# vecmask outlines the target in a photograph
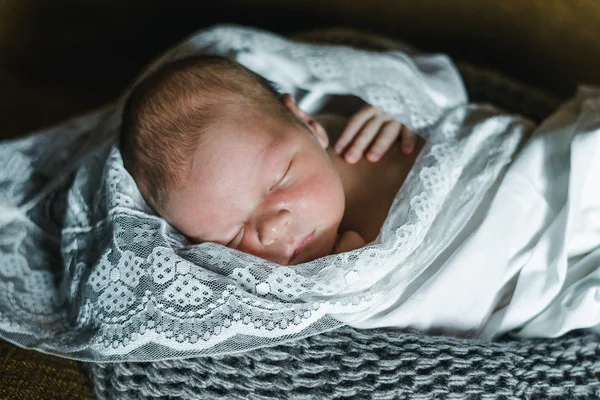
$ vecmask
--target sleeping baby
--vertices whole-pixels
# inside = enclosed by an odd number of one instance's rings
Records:
[[[325,256],[359,248],[376,239],[393,201],[424,143],[424,139],[375,107],[366,104],[350,119],[326,114],[312,117],[300,109],[290,94],[281,95],[263,78],[236,62],[224,57],[203,55],[181,59],[165,65],[140,82],[133,90],[124,109],[120,143],[124,165],[136,182],[145,200],[156,212],[193,242],[215,242],[284,265],[298,264]],[[330,146],[330,141],[336,140],[335,148]]]
[[[587,310],[599,309],[593,293],[600,255],[596,175],[596,136],[585,134],[588,125],[596,132],[595,92],[584,93],[535,130],[530,122],[491,107],[474,104],[451,105],[430,86],[410,87],[420,76],[404,80],[392,94],[362,92],[362,96],[414,121],[414,114],[399,112],[398,103],[411,105],[423,119],[445,106],[438,121],[421,130],[428,142],[376,108],[364,104],[350,119],[314,113],[332,110],[326,106],[311,107],[310,94],[361,93],[333,86],[334,77],[306,87],[312,92],[304,97],[288,84],[286,91],[296,93],[301,109],[290,94],[279,95],[261,75],[281,84],[300,76],[312,83],[301,68],[290,68],[289,76],[279,77],[269,71],[265,59],[276,65],[277,59],[260,52],[251,70],[262,72],[260,76],[228,58],[198,55],[164,65],[141,81],[132,91],[124,108],[120,146],[123,162],[149,206],[194,243],[213,242],[283,265],[304,265],[293,269],[269,269],[266,279],[248,272],[240,263],[218,265],[256,294],[278,293],[286,299],[297,297],[313,308],[315,298],[329,300],[328,316],[357,328],[396,327],[491,338],[517,329],[522,336],[557,336],[569,330],[598,324]],[[381,72],[393,71],[397,79],[381,77],[381,81],[398,82],[405,72],[394,54],[380,58]],[[441,99],[438,107],[426,108],[427,101],[414,101],[418,93]],[[331,261],[312,275],[310,262],[323,258]],[[421,60],[421,70],[444,75]],[[337,304],[352,304],[352,311]],[[312,62],[306,56],[298,64]],[[393,145],[400,136],[402,146]],[[313,110],[314,118],[303,111]]]

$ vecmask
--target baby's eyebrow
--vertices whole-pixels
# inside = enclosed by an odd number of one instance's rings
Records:
[[[267,167],[268,163],[272,161],[272,157],[275,152],[282,146],[283,140],[277,137],[274,137],[267,146],[263,148],[258,157],[260,161],[257,165],[261,166],[256,170],[255,179],[255,187],[257,186],[262,187],[264,182],[261,181],[265,179],[273,179],[266,176]]]
[[[262,161],[261,166],[262,164],[263,169],[268,160],[269,156],[277,150],[282,144],[282,140],[279,138],[273,138],[273,139],[263,150]]]

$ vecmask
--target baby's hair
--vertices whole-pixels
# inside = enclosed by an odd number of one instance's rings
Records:
[[[133,88],[125,103],[120,134],[120,147],[125,167],[134,178],[147,203],[161,215],[168,204],[170,191],[182,185],[196,150],[202,143],[204,134],[212,126],[226,120],[228,112],[233,112],[241,106],[298,123],[299,119],[281,102],[280,95],[266,79],[228,58],[217,56],[202,55],[180,59],[164,65],[146,77]]]

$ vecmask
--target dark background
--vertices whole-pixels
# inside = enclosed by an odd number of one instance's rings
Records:
[[[10,137],[43,127],[111,100],[125,87],[146,64],[168,47],[203,27],[220,22],[230,22],[257,26],[282,33],[317,27],[334,26],[355,27],[405,40],[427,51],[445,52],[460,60],[467,60],[496,69],[510,76],[564,97],[571,95],[577,83],[600,83],[600,2],[593,0],[570,1],[560,0],[531,1],[527,0],[490,1],[486,0],[432,0],[422,1],[400,0],[225,0],[218,1],[198,0],[160,1],[154,0],[1,0],[0,6],[0,137]]]

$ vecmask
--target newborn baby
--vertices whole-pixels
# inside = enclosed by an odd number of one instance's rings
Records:
[[[312,117],[299,109],[291,94],[278,94],[266,80],[232,60],[216,56],[196,56],[171,62],[148,76],[133,89],[124,109],[120,147],[125,167],[135,180],[144,199],[162,217],[195,243],[207,241],[218,243],[284,265],[298,264],[331,254],[359,248],[376,239],[394,198],[423,145],[423,139],[378,109],[366,105],[348,121],[325,115]],[[401,134],[402,146],[393,145]],[[329,146],[330,140],[337,139],[335,149]]]

